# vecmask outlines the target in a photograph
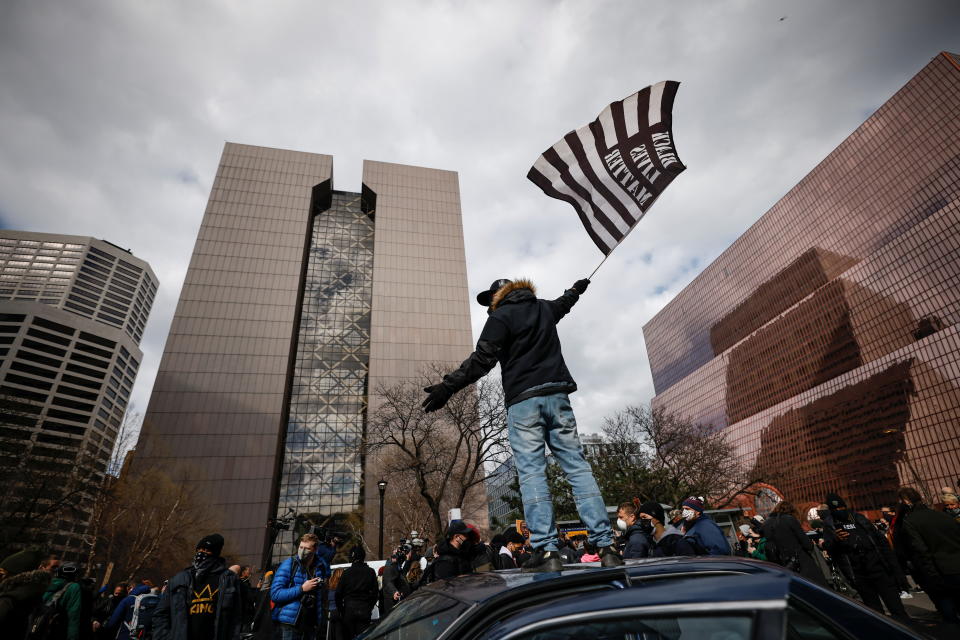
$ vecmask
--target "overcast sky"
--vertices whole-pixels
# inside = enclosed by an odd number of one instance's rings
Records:
[[[960,2],[926,0],[894,1],[614,2],[393,2],[87,1],[3,0],[0,4],[0,227],[95,236],[127,248],[151,264],[161,283],[142,347],[145,354],[134,392],[134,408],[144,412],[224,141],[332,154],[336,189],[359,191],[363,158],[459,171],[471,297],[497,277],[530,277],[544,296],[556,297],[574,281],[589,274],[602,258],[568,205],[546,197],[524,177],[539,154],[568,131],[591,121],[606,104],[662,79],[681,81],[674,111],[674,132],[680,158],[688,167],[598,273],[589,291],[560,327],[566,360],[580,387],[573,403],[583,431],[597,431],[604,417],[630,403],[648,402],[653,393],[641,326],[940,50],[960,51]],[[476,305],[473,321],[476,337],[486,315]]]

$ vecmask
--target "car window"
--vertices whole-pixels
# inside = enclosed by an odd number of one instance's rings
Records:
[[[787,640],[839,640],[844,637],[839,635],[826,626],[813,612],[791,600],[787,609],[786,623],[787,631],[786,636]]]
[[[373,640],[388,637],[392,640],[431,640],[439,636],[467,607],[464,603],[438,594],[431,594],[405,600],[395,607],[368,635],[364,636],[364,640]]]
[[[586,620],[560,625],[550,626],[548,620],[544,626],[518,637],[524,640],[748,640],[752,639],[753,618],[749,615],[738,614],[721,616],[688,616],[680,615],[593,621]]]

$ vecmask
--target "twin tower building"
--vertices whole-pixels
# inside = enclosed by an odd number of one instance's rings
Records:
[[[365,160],[359,193],[334,190],[332,156],[228,143],[224,148],[154,386],[132,468],[159,467],[185,477],[220,514],[224,536],[250,564],[259,564],[271,541],[267,520],[292,511],[320,518],[364,508],[366,538],[372,543],[378,530],[378,471],[374,457],[362,458],[360,448],[366,415],[376,410],[376,389],[416,377],[433,362],[458,362],[473,349],[458,178],[454,172]],[[280,532],[273,557],[291,552],[293,531]]]

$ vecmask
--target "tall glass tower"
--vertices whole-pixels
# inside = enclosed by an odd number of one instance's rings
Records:
[[[271,551],[276,559],[292,551],[293,531],[282,532],[270,551],[267,519],[293,511],[318,519],[340,513],[362,513],[367,540],[375,540],[378,529],[377,460],[361,458],[359,446],[368,413],[376,409],[371,390],[416,376],[428,362],[459,362],[472,347],[458,180],[456,172],[364,160],[362,186],[358,194],[333,190],[332,156],[226,143],[154,387],[133,469],[157,465],[197,484],[223,522],[223,534],[245,562],[256,565]]]

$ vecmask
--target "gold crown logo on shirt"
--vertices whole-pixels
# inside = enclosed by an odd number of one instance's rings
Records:
[[[204,587],[199,593],[194,591],[194,600],[212,600],[213,598],[220,589],[212,590],[209,584],[204,586]]]

